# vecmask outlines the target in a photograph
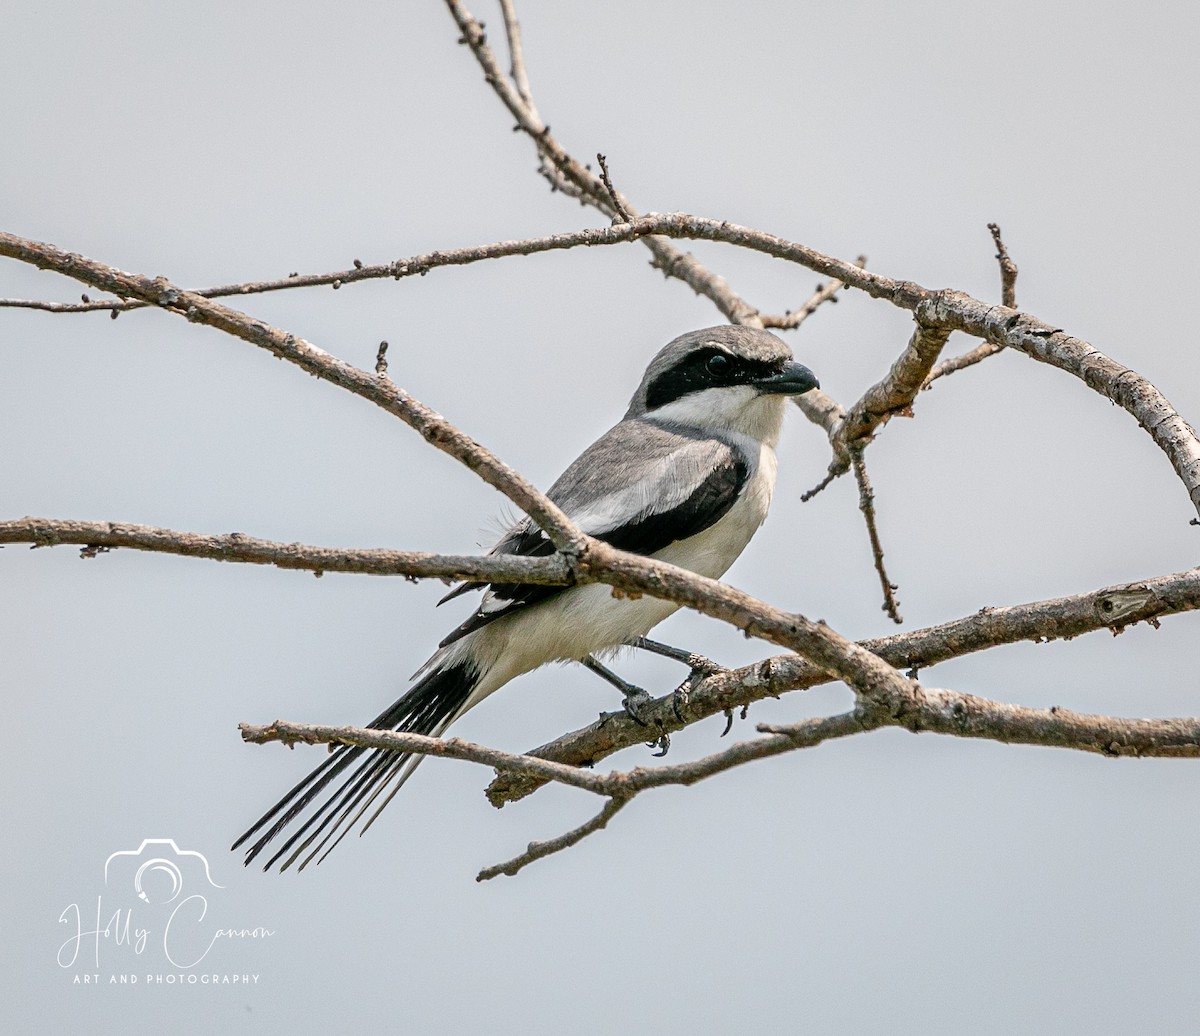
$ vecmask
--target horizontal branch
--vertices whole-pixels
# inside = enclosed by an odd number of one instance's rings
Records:
[[[33,548],[78,544],[89,558],[100,548],[106,550],[121,548],[238,563],[269,565],[284,569],[394,576],[551,585],[568,585],[574,580],[561,554],[540,559],[513,555],[462,556],[380,549],[333,548],[266,540],[237,533],[206,535],[144,525],[25,517],[17,520],[0,521],[0,544],[30,544]]]
[[[529,779],[557,782],[608,797],[606,805],[589,821],[553,839],[530,843],[525,851],[509,861],[480,871],[478,880],[514,874],[528,864],[572,846],[590,834],[605,827],[611,818],[640,792],[670,785],[690,785],[747,763],[888,726],[901,726],[915,733],[928,732],[1014,743],[1089,751],[1111,757],[1200,757],[1200,718],[1127,719],[1081,714],[1057,708],[1039,709],[1010,705],[950,690],[922,689],[915,691],[910,708],[898,713],[864,700],[848,713],[783,725],[760,725],[757,730],[763,737],[736,744],[720,752],[689,762],[600,774],[526,755],[516,755],[458,739],[440,739],[412,733],[277,722],[263,726],[239,725],[244,741],[255,743],[269,742],[354,745],[368,748],[458,759],[488,766]]]
[[[506,752],[456,738],[443,739],[410,732],[340,726],[300,724],[277,720],[266,725],[238,724],[242,738],[246,743],[263,744],[277,741],[289,745],[297,743],[316,744],[343,744],[381,750],[458,759],[496,768],[534,775],[598,794],[609,794],[613,783],[605,776],[554,762]]]
[[[1002,703],[955,691],[926,689],[924,707],[916,712],[905,725],[915,732],[930,732],[960,737],[978,738],[1011,744],[1065,748],[1116,757],[1200,758],[1200,717],[1132,719],[1077,713],[1061,708],[1040,709]]]
[[[859,642],[860,646],[900,669],[915,671],[955,658],[1002,645],[1028,641],[1039,643],[1072,638],[1105,628],[1116,634],[1138,621],[1156,623],[1160,617],[1200,609],[1200,567],[1153,579],[1103,588],[1087,593],[1000,608],[985,608],[969,616],[927,628]],[[672,694],[664,696],[638,710],[653,730],[672,733],[688,724],[794,690],[805,689],[829,682],[829,677],[814,665],[796,656],[776,656],[743,668],[710,675],[691,690],[680,720]],[[529,754],[577,766],[592,766],[618,751],[644,742],[647,729],[619,712],[532,750]],[[540,784],[501,774],[488,786],[487,797],[497,807],[526,796]]]

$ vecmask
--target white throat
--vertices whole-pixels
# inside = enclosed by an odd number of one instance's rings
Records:
[[[774,448],[779,440],[788,397],[775,394],[762,394],[750,385],[707,389],[684,396],[646,414],[647,418],[687,427],[709,434],[731,433],[739,437],[745,437]]]

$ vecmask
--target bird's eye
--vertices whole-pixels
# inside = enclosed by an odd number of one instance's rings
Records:
[[[728,374],[732,367],[732,362],[729,357],[721,353],[716,353],[708,358],[705,363],[705,368],[709,374],[720,377]]]

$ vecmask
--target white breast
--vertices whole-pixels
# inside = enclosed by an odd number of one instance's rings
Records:
[[[759,447],[757,465],[735,505],[716,523],[697,535],[674,543],[653,556],[710,578],[720,578],[740,555],[766,517],[775,484],[777,464],[774,448],[764,444]]]

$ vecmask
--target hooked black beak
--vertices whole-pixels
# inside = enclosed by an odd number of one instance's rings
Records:
[[[820,386],[818,380],[811,370],[799,362],[789,361],[780,372],[754,382],[755,387],[765,394],[800,395]]]

